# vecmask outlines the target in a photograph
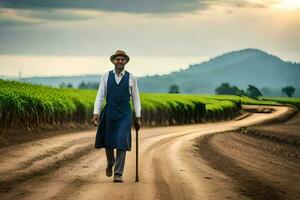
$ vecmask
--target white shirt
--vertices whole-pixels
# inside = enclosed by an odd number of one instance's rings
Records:
[[[129,74],[129,88],[130,96],[133,102],[133,107],[135,112],[135,116],[137,117],[141,117],[141,108],[140,97],[137,83],[137,79],[132,73],[128,72]],[[99,116],[101,112],[101,108],[107,93],[107,83],[109,72],[108,70],[101,78],[101,79],[98,90],[94,105],[94,114],[99,114]],[[118,76],[114,68],[113,71],[117,84],[119,84],[119,83],[125,74],[125,67]]]

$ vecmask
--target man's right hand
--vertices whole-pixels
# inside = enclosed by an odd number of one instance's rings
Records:
[[[92,121],[94,125],[94,126],[98,126],[99,124],[99,114],[94,114]]]

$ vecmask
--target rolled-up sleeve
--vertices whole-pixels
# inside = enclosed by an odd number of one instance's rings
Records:
[[[134,75],[133,77],[133,81],[132,92],[132,97],[133,105],[136,117],[141,117],[141,105],[139,92],[137,79]]]
[[[101,79],[98,89],[97,94],[94,105],[94,109],[93,113],[95,114],[99,114],[99,116],[101,112],[101,108],[105,98],[106,94],[106,83],[105,79],[106,79],[105,73],[101,78]]]

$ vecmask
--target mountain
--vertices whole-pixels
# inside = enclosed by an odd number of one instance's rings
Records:
[[[139,89],[143,92],[168,92],[169,87],[173,84],[177,84],[181,93],[209,93],[213,94],[216,87],[218,87],[222,82],[227,82],[231,85],[235,85],[241,89],[246,89],[249,84],[255,85],[261,90],[264,95],[271,96],[281,96],[281,88],[290,85],[294,86],[296,90],[295,96],[300,96],[300,63],[295,63],[284,61],[277,57],[260,50],[251,48],[235,51],[220,55],[202,63],[191,65],[187,69],[173,72],[169,74],[161,75],[138,77]],[[48,85],[57,86],[63,82],[70,83],[75,87],[77,87],[81,81],[90,82],[99,82],[101,75],[86,75],[84,76],[54,77],[34,77],[23,79],[22,80],[30,82],[35,82]]]
[[[139,84],[142,90],[146,92],[167,92],[170,85],[175,84],[179,85],[179,87],[182,93],[214,93],[215,88],[224,82],[228,82],[232,85],[235,85],[242,89],[247,89],[248,84],[252,84],[260,88],[278,90],[281,94],[281,88],[290,85],[298,88],[297,93],[300,94],[300,64],[296,63],[286,62],[275,56],[257,49],[252,49],[248,48],[223,54],[200,64],[190,65],[188,69],[174,72],[166,75],[162,75],[143,77],[139,78]]]

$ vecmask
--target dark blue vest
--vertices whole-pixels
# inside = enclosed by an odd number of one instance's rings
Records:
[[[112,70],[110,70],[107,82],[107,87],[106,104],[101,112],[99,125],[97,131],[95,145],[95,149],[103,148],[117,149],[129,151],[131,150],[131,121],[132,113],[130,105],[129,80],[129,74],[125,69],[125,73],[118,85],[117,84]]]

